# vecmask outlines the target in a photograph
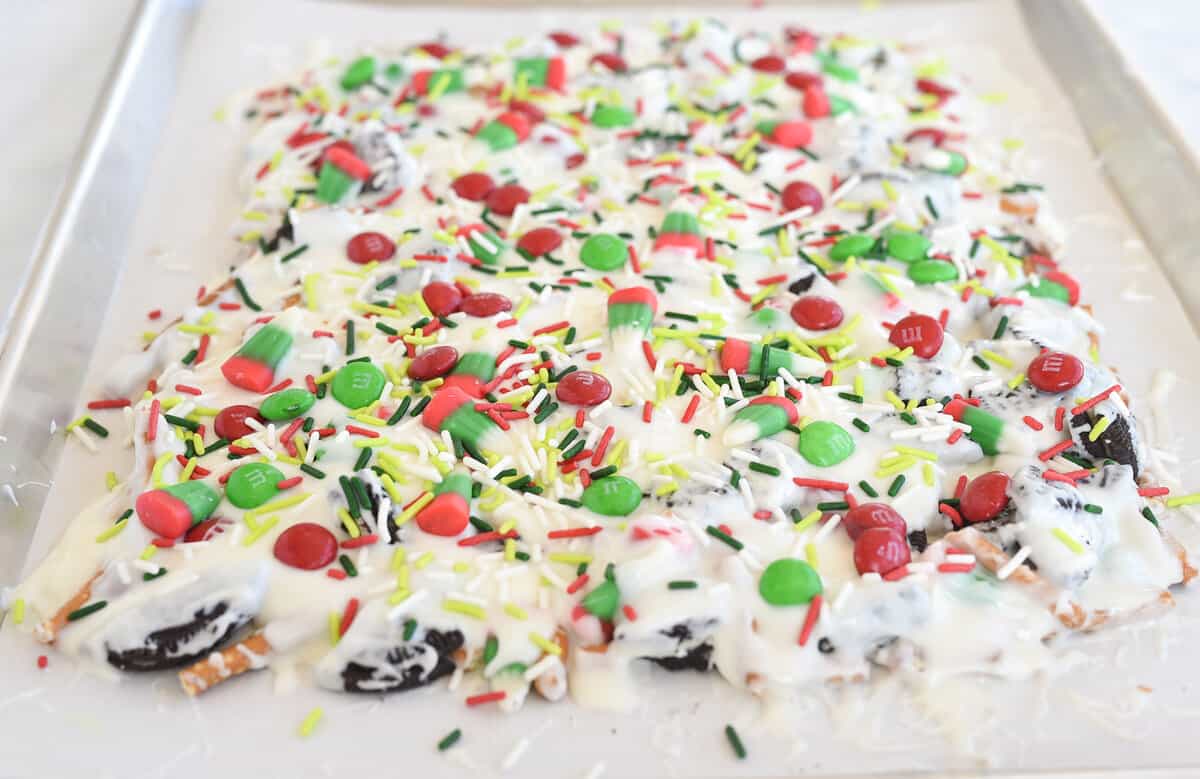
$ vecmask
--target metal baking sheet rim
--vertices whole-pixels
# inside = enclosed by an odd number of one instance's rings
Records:
[[[195,3],[170,0],[143,0],[127,25],[119,56],[114,60],[65,184],[43,228],[7,327],[0,331],[0,433],[7,437],[0,449],[0,472],[31,481],[50,481],[62,450],[62,438],[49,436],[42,420],[65,417],[74,408],[112,292],[120,279],[124,246],[165,120],[162,105],[173,94],[175,73],[141,67],[159,53],[173,66],[179,63],[196,11]],[[1152,253],[1174,285],[1194,328],[1200,323],[1200,264],[1188,262],[1200,254],[1200,218],[1179,205],[1200,203],[1200,162],[1134,74],[1130,73],[1107,32],[1080,0],[1017,0],[1036,47],[1067,94],[1111,185]],[[45,491],[21,501],[0,499],[0,581],[9,580],[20,570],[45,500]],[[1116,770],[999,774],[993,776],[1072,776],[1087,779],[1117,776],[1187,776],[1191,770],[1163,768],[1132,771]],[[146,153],[132,155],[113,141],[124,133],[136,133]],[[568,3],[516,3],[510,5],[572,5]],[[68,267],[87,271],[67,274]]]

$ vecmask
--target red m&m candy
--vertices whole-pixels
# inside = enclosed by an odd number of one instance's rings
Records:
[[[480,172],[471,172],[458,177],[452,182],[451,187],[457,196],[464,199],[475,202],[482,202],[495,187],[493,180],[488,174]]]
[[[853,558],[857,571],[862,574],[871,572],[885,574],[911,561],[911,553],[905,536],[893,530],[881,527],[875,527],[863,531],[855,541]]]
[[[364,232],[356,235],[348,241],[346,248],[346,253],[349,260],[358,264],[365,264],[375,261],[383,261],[391,258],[395,254],[396,246],[394,242],[384,234],[377,232]]]
[[[889,336],[889,342],[902,349],[912,347],[917,356],[928,359],[936,355],[943,344],[944,332],[939,322],[932,317],[919,314],[910,314],[895,324]]]
[[[552,227],[538,227],[522,235],[517,244],[517,248],[535,258],[548,254],[558,248],[562,243],[562,235]]]
[[[485,293],[472,294],[463,299],[460,305],[459,310],[471,316],[480,318],[489,317],[512,309],[512,301],[506,296],[496,293]]]
[[[1067,391],[1078,385],[1084,377],[1084,366],[1078,358],[1066,353],[1048,351],[1037,356],[1030,363],[1026,372],[1027,377],[1031,384],[1039,390],[1050,393],[1058,393]]]
[[[491,211],[502,216],[511,216],[518,205],[528,202],[531,193],[522,186],[515,184],[509,184],[493,189],[486,197],[485,204]]]
[[[964,490],[959,502],[959,512],[966,521],[974,523],[986,521],[994,518],[1004,509],[1008,502],[1007,489],[1011,480],[1008,475],[999,471],[992,471],[983,474],[970,481]]]
[[[822,79],[820,75],[808,72],[796,71],[787,74],[785,78],[785,83],[789,86],[798,91],[803,91],[811,87],[822,88]]]
[[[317,570],[329,564],[336,558],[338,546],[336,539],[330,531],[321,525],[307,522],[297,524],[285,530],[277,539],[273,548],[274,557],[285,565],[304,570]]]
[[[233,405],[222,409],[216,416],[214,420],[214,429],[218,436],[229,441],[234,441],[255,431],[244,421],[248,418],[252,418],[259,422],[265,422],[257,408],[247,405]]]
[[[890,506],[880,503],[862,503],[851,509],[845,514],[842,523],[852,540],[856,540],[865,532],[873,528],[883,528],[904,536],[907,532],[906,521],[897,511]]]
[[[569,32],[563,31],[556,31],[549,33],[549,37],[559,46],[563,48],[569,48],[578,44],[580,40],[577,36]]]
[[[545,112],[533,102],[526,100],[514,99],[509,102],[509,109],[525,114],[533,124],[540,123],[545,120],[546,116]]]
[[[422,298],[434,316],[441,317],[446,316],[457,311],[463,298],[462,294],[456,286],[443,281],[434,281],[426,285],[422,290]]]
[[[602,376],[593,372],[580,370],[568,374],[559,381],[556,390],[556,396],[560,401],[574,405],[585,406],[593,406],[598,405],[608,399],[611,394],[611,384]]]
[[[781,73],[786,67],[786,63],[783,58],[776,55],[766,55],[756,59],[751,63],[751,67],[757,71],[767,73]]]
[[[439,345],[427,349],[416,356],[409,365],[408,376],[416,380],[425,381],[446,375],[458,362],[458,352],[454,347],[446,345]]]
[[[594,64],[600,64],[615,73],[622,73],[626,71],[628,67],[626,62],[619,54],[606,52],[594,55],[590,62]]]
[[[842,307],[835,301],[827,297],[816,295],[806,295],[797,299],[793,304],[791,310],[791,316],[797,325],[806,329],[822,331],[838,327],[844,319],[844,313]]]
[[[418,48],[433,57],[439,59],[443,59],[451,54],[454,51],[443,43],[436,41],[426,43],[421,44]]]
[[[781,192],[782,205],[785,212],[790,212],[805,207],[811,208],[814,214],[822,210],[823,206],[823,198],[819,190],[811,183],[804,181],[792,181]]]

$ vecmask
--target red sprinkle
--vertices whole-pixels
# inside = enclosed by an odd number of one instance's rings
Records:
[[[48,665],[48,657],[45,655],[40,655],[37,659],[37,667],[40,669],[45,669]]]
[[[193,364],[194,365],[199,365],[204,360],[211,339],[208,334],[201,335],[201,338]]]
[[[947,444],[955,444],[962,436],[964,432],[960,429],[956,428],[952,432],[947,439]]]
[[[1072,439],[1067,439],[1038,454],[1039,460],[1045,462],[1068,450],[1073,444]]]
[[[584,527],[560,530],[551,531],[547,534],[547,538],[552,539],[558,539],[584,537],[597,534],[604,529],[600,526],[594,527]]]
[[[622,611],[628,621],[636,621],[638,617],[637,613],[633,606],[626,604],[622,607]]]
[[[591,461],[593,466],[599,466],[601,462],[609,444],[613,437],[615,430],[613,426],[609,425],[605,430],[600,439],[597,445]]]
[[[506,691],[500,690],[477,695],[466,698],[465,703],[469,706],[475,706],[493,702],[498,702],[505,699],[506,695]]]
[[[956,485],[954,496],[957,499],[961,499],[963,493],[968,483],[968,478],[966,474],[961,474]]]
[[[1060,433],[1063,429],[1065,418],[1065,408],[1061,407],[1058,407],[1055,412],[1054,429]]]
[[[693,394],[692,398],[689,403],[681,419],[682,422],[686,424],[691,422],[695,414],[701,399],[700,394]]]
[[[155,398],[152,402],[149,411],[149,417],[145,437],[146,442],[153,442],[156,438],[158,426],[158,422],[161,406],[159,399]]]
[[[352,425],[346,425],[344,429],[351,434],[355,434],[370,438],[377,438],[381,435],[376,431]]]
[[[797,486],[837,492],[846,492],[849,488],[849,484],[844,482],[839,482],[824,480],[796,477],[792,480]]]
[[[939,503],[938,510],[949,518],[950,518],[955,527],[961,527],[964,523],[961,515],[957,509],[945,503]]]
[[[359,610],[359,602],[357,598],[350,598],[347,603],[341,619],[338,636],[341,637],[348,631],[354,620]]]
[[[574,594],[585,586],[588,582],[590,577],[585,572],[578,577],[567,587],[566,592],[569,594]]]
[[[969,573],[974,570],[976,564],[970,563],[942,563],[937,566],[937,571],[943,573]]]
[[[814,595],[809,605],[801,631],[798,638],[798,645],[805,646],[809,639],[819,617],[823,601],[822,595]]]
[[[496,531],[488,531],[462,539],[457,542],[459,546],[466,547],[472,546],[491,541],[508,539],[517,537],[516,531],[510,531],[503,535]]]
[[[1166,487],[1145,487],[1137,489],[1139,496],[1146,497],[1158,497],[1166,495],[1170,493],[1170,489]]]
[[[1045,427],[1042,423],[1030,416],[1027,415],[1023,417],[1024,424],[1036,431],[1040,431]]]
[[[651,345],[649,341],[643,339],[642,344],[643,353],[651,371],[655,370],[657,365],[657,361]]]
[[[571,324],[567,321],[564,320],[559,322],[539,328],[533,331],[532,335],[535,336],[543,334],[551,333],[569,328]]]
[[[283,390],[292,385],[294,379],[288,378],[272,387],[267,390],[265,394],[272,394]]]
[[[1078,415],[1092,408],[1108,398],[1112,393],[1121,391],[1121,386],[1118,384],[1110,387],[1089,399],[1071,409],[1072,415]]]
[[[131,405],[131,401],[127,399],[115,399],[91,401],[87,405],[87,409],[92,410],[113,409],[126,407]]]
[[[285,490],[295,486],[301,483],[303,477],[298,475],[277,482],[276,488],[280,490]]]
[[[148,314],[148,318],[151,320],[156,320],[161,317],[162,312],[161,309],[153,309]]]
[[[647,400],[644,404],[642,416],[643,422],[648,424],[652,422],[654,405],[652,401]]]
[[[175,390],[177,391],[198,396],[204,393],[201,389],[189,385],[179,384],[175,384]]]
[[[327,577],[337,580],[343,580],[348,576],[342,569],[331,568],[326,571]]]

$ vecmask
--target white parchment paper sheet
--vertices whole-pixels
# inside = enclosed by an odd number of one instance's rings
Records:
[[[1099,635],[1064,660],[1063,677],[1018,684],[976,679],[954,681],[915,700],[893,681],[871,689],[814,690],[793,707],[770,712],[715,677],[646,671],[657,693],[646,709],[626,716],[533,700],[516,717],[468,709],[439,687],[381,699],[304,690],[275,696],[269,672],[249,676],[193,702],[182,695],[173,676],[129,677],[119,684],[88,676],[51,651],[49,669],[37,671],[34,660],[43,650],[7,624],[0,636],[0,775],[120,777],[498,775],[504,755],[524,736],[532,743],[510,775],[526,777],[582,776],[602,761],[609,776],[833,774],[981,769],[1005,771],[1200,765],[1200,740],[1192,736],[1200,704],[1191,700],[1200,678],[1192,657],[1200,592],[1182,593],[1177,611],[1153,627]],[[212,120],[213,111],[235,92],[303,63],[306,43],[326,37],[338,52],[361,42],[429,39],[445,29],[457,43],[499,42],[513,36],[617,18],[640,23],[659,15],[644,9],[581,11],[386,8],[219,0],[200,10],[165,133],[117,294],[81,398],[91,397],[102,369],[118,354],[139,347],[147,310],[161,307],[169,316],[189,303],[199,285],[221,276],[233,253],[227,228],[241,204],[235,184],[243,137]],[[1175,296],[1114,200],[1060,90],[1037,58],[1011,1],[894,3],[868,13],[857,4],[715,11],[733,25],[776,29],[784,22],[932,44],[956,68],[972,74],[981,91],[1006,91],[1010,99],[995,110],[997,134],[1027,139],[1031,158],[1045,161],[1031,178],[1045,183],[1071,235],[1064,261],[1109,329],[1101,347],[1105,358],[1121,367],[1126,386],[1145,401],[1155,368],[1171,366],[1180,378],[1167,415],[1157,420],[1161,446],[1178,444],[1185,484],[1194,484],[1200,416],[1192,399],[1200,385],[1200,345]],[[126,467],[69,445],[32,549],[31,562],[39,559],[78,510],[100,492],[104,470]],[[735,762],[721,730],[728,722],[736,724],[751,755]],[[326,717],[308,741],[295,735],[301,718],[319,704]],[[464,740],[444,756],[435,752],[435,741],[457,726]],[[120,141],[130,154],[150,153],[132,136]],[[1147,427],[1151,421],[1144,401],[1135,406]]]

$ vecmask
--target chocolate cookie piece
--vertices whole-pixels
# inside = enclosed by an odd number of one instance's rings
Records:
[[[711,657],[713,645],[707,640],[718,623],[714,618],[700,621],[690,620],[678,623],[665,630],[659,631],[660,635],[676,641],[677,650],[674,654],[648,657],[644,658],[670,671],[693,670],[704,672],[713,668]]]
[[[142,645],[128,648],[115,648],[110,644],[105,644],[108,663],[121,670],[141,672],[163,670],[187,665],[205,656],[250,622],[252,615],[238,613],[231,610],[228,603],[221,601],[210,607],[196,610],[191,619],[147,633]]]
[[[1070,424],[1072,436],[1079,445],[1092,456],[1101,459],[1109,459],[1132,468],[1135,480],[1139,471],[1139,464],[1137,454],[1137,445],[1130,418],[1124,415],[1118,415],[1110,412],[1108,416],[1111,421],[1109,425],[1095,441],[1090,440],[1085,427],[1089,430],[1097,422],[1085,413],[1072,416]]]
[[[394,646],[373,646],[358,652],[345,664],[340,673],[343,689],[348,692],[375,693],[405,691],[424,686],[453,672],[456,665],[451,655],[464,644],[463,634],[458,630],[442,631],[431,629],[419,640],[408,641]]]

